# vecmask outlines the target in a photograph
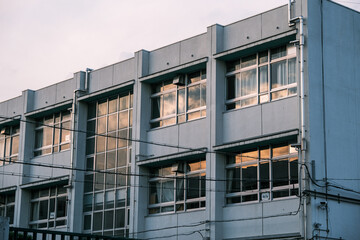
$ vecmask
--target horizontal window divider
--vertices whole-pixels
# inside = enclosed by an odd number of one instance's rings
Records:
[[[271,89],[270,92],[275,92],[288,89],[293,87],[297,87],[297,83],[294,83],[286,85],[280,87]]]
[[[165,120],[176,117],[176,114],[170,114],[172,115],[168,115],[164,117],[153,119],[150,120],[150,123],[153,123],[158,122],[164,120]]]
[[[187,87],[195,86],[200,84],[208,82],[207,81],[207,79],[203,79],[201,80],[187,85]],[[185,86],[182,88],[181,89],[185,88]]]
[[[187,114],[199,111],[207,109],[206,108],[206,106],[201,106],[201,107],[194,109],[189,110],[188,109]],[[183,113],[179,114],[180,115]]]
[[[245,100],[249,98],[257,97],[258,95],[259,94],[255,93],[253,94],[249,95],[251,94],[245,96],[239,97],[232,99],[226,100],[226,102],[224,103],[229,104],[239,101],[244,100]]]

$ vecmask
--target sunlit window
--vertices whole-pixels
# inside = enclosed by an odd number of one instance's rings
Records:
[[[133,96],[132,92],[123,92],[125,93],[96,101],[88,104],[87,134],[86,153],[86,172],[84,178],[83,219],[83,230],[87,233],[126,237],[129,232],[130,198],[131,153],[132,143],[131,138],[132,134]],[[96,171],[106,171],[106,173],[102,172],[93,172]]]
[[[175,85],[173,79],[161,82],[153,85],[152,88],[151,104],[152,110],[152,114],[150,123],[152,128],[160,127],[188,121],[206,116],[206,69],[181,76],[184,81],[176,84]]]
[[[183,162],[157,168],[152,168],[150,171],[153,177],[149,178],[149,214],[169,212],[175,212],[188,211],[192,209],[205,208],[205,196],[206,160],[197,160],[199,161]]]
[[[273,199],[292,196],[298,194],[298,159],[297,151],[287,143],[284,144],[264,146],[240,152],[234,156],[229,156],[227,159],[226,174],[227,172],[226,198],[228,204],[249,202],[254,201],[268,201]]]
[[[234,61],[227,62],[226,87],[227,91],[226,102],[226,109],[229,110],[267,102],[282,98],[289,96],[296,95],[297,91],[296,76],[296,50],[294,46],[284,46],[276,48],[270,49],[250,55]]]
[[[1,128],[0,139],[0,166],[4,164],[8,164],[9,162],[13,162],[17,161],[18,157],[19,147],[19,139],[20,127],[21,126],[18,125],[14,126],[8,126]]]
[[[71,116],[69,111],[60,112],[37,119],[37,123],[35,131],[35,145],[34,154],[35,156],[57,152],[71,148],[70,147],[70,142]]]

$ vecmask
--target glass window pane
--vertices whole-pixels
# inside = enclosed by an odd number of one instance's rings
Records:
[[[191,175],[193,176],[188,176],[187,181],[187,186],[186,193],[187,199],[199,198],[200,196],[200,180],[199,176],[194,175],[196,176]]]
[[[31,215],[30,219],[33,221],[35,221],[39,219],[39,202],[35,202],[31,203]]]
[[[205,84],[201,84],[201,104],[199,105],[203,106],[206,106],[206,82]]]
[[[124,110],[128,108],[129,108],[129,96],[127,95],[120,97],[119,106],[120,104],[119,109],[120,110]]]
[[[95,120],[91,120],[93,121],[88,121],[87,124],[87,137],[90,137],[94,135],[95,131]]]
[[[164,85],[162,91],[170,90],[171,89],[175,89],[177,86],[173,84],[173,81],[171,80],[167,80],[169,81],[164,81]]]
[[[71,123],[70,122],[66,122],[62,123],[62,125],[63,130],[62,128],[61,132],[61,143],[68,142],[70,141],[70,131],[68,130],[64,130],[66,129],[70,129],[71,127]]]
[[[255,165],[252,165],[242,166],[242,191],[257,189],[257,178],[258,180],[257,173],[257,165],[253,164]]]
[[[271,60],[272,60],[282,57],[286,56],[286,46],[282,46],[277,48],[271,49]]]
[[[112,150],[116,148],[116,132],[114,132],[109,134],[108,135],[106,138],[107,138],[107,150]]]
[[[89,103],[88,106],[88,119],[91,119],[96,117],[96,103]]]
[[[240,68],[240,61],[238,60],[234,60],[236,61],[228,62],[227,63],[227,72],[231,72],[237,70],[241,69]]]
[[[289,154],[289,145],[285,144],[281,145],[275,146],[272,148],[272,156],[274,157],[281,156]]]
[[[105,209],[114,208],[115,196],[115,192],[113,191],[107,191],[105,194]],[[112,183],[113,185],[115,184],[113,183]],[[115,176],[114,173],[113,175]]]
[[[115,228],[121,228],[125,226],[125,209],[118,209],[116,210],[116,214],[115,219],[116,217],[115,224]]]
[[[117,115],[115,114],[111,114],[113,115],[109,115],[108,118],[108,132],[115,131],[117,127]]]
[[[104,214],[104,229],[112,229],[113,227],[113,223],[114,211],[106,211]]]
[[[116,156],[116,151],[111,151],[113,152],[107,152],[107,156],[106,159],[107,157],[106,169],[110,169],[115,168]]]
[[[84,191],[85,193],[88,192],[92,192],[93,190],[93,174],[88,174],[90,175],[85,175]]]
[[[177,178],[176,181],[176,199],[177,201],[184,200],[184,182],[185,182],[184,178]]]
[[[98,118],[97,121],[97,133],[100,134],[105,133],[106,131],[106,117],[100,117],[102,118]]]
[[[56,124],[54,130],[54,145],[58,145],[59,144],[60,136],[60,124]]]
[[[269,162],[267,161],[265,162],[260,162],[260,189],[266,189],[270,187],[269,182]]]
[[[125,206],[126,192],[126,190],[124,189],[118,189],[116,192],[116,207],[121,207]]]
[[[101,230],[102,228],[102,214],[104,213],[100,212],[96,212],[95,214],[94,212],[93,223],[93,231]]]
[[[35,148],[41,148],[43,145],[43,129],[38,129],[37,131],[36,129],[35,136]]]
[[[43,219],[47,219],[48,217],[48,200],[43,200],[45,201],[40,201],[39,212],[39,220]]]
[[[128,117],[128,111],[122,111],[124,112],[119,112],[119,118],[118,122],[119,128],[120,129],[128,127],[129,118]]]
[[[286,72],[286,61],[282,61],[278,62],[271,64],[271,87],[272,89],[277,88],[282,86],[287,85]]]
[[[161,185],[162,195],[162,197],[161,198],[162,202],[167,202],[174,201],[174,181],[172,180],[168,181],[163,181]]]
[[[162,116],[162,97],[160,96],[152,98],[151,97],[152,107],[152,119],[154,119],[158,118]]]
[[[256,161],[258,158],[258,153],[257,149],[252,150],[244,151],[241,155],[242,162],[245,163],[243,162]]]
[[[180,114],[185,112],[185,88],[181,89],[179,89],[178,92],[178,113]]]
[[[228,100],[231,99],[235,98],[235,76],[232,76],[227,78],[227,98]]]
[[[241,59],[241,68],[243,68],[257,64],[256,63],[256,54],[250,56],[248,56]]]
[[[274,100],[280,98],[286,97],[288,95],[287,93],[287,89],[283,89],[285,90],[278,91],[271,93],[271,97],[273,101]]]
[[[128,137],[127,134],[128,130],[126,129],[122,129],[124,130],[118,131],[118,148],[126,147],[127,145],[127,141]]]
[[[287,185],[290,183],[288,181],[289,177],[288,164],[288,160],[286,159],[284,160],[273,161],[272,166],[273,185],[273,187]]]
[[[110,189],[115,187],[115,177],[114,170],[112,171],[109,172],[111,173],[107,173],[105,174],[106,180],[105,179],[106,183],[105,181],[106,184],[106,189]]]
[[[125,148],[121,149],[118,150],[117,166],[118,167],[122,167],[126,165],[127,163],[127,149]]]
[[[0,158],[3,158],[4,157],[4,153],[5,141],[4,139],[0,139]],[[38,140],[36,137],[35,144],[37,145],[37,140]],[[35,133],[37,137],[37,134],[38,132]],[[35,146],[35,148],[39,147],[37,146]],[[41,138],[42,140],[42,137]]]
[[[109,113],[112,113],[117,111],[117,97],[114,98],[109,100]]]
[[[233,168],[227,170],[227,192],[230,193],[236,192],[240,192],[240,168]]]
[[[12,144],[11,151],[11,155],[17,154],[19,150],[19,136],[14,136],[16,137],[12,137]]]
[[[57,200],[57,217],[65,217],[67,215],[66,206],[66,197],[58,197]]]
[[[104,188],[104,173],[95,173],[95,191],[99,190],[103,190]]]
[[[97,136],[96,139],[96,152],[104,152],[105,150],[105,142],[106,138],[103,136]]]
[[[192,73],[188,75],[188,84],[194,83],[200,81],[200,71],[197,72],[193,73]]]
[[[289,78],[288,82],[289,84],[297,82],[296,81],[296,58],[293,58],[288,60],[288,74]]]
[[[259,79],[260,89],[260,93],[268,91],[268,66],[263,66],[259,68]]]
[[[121,187],[126,186],[126,168],[119,168],[117,169],[116,182],[116,187]]]
[[[98,103],[97,116],[101,116],[106,114],[107,112],[107,101],[103,101],[105,102],[100,102]]]
[[[91,215],[85,215],[84,218],[84,230],[90,230],[91,228]]]
[[[291,158],[290,161],[290,184],[297,184],[298,182],[298,159],[296,158]]]
[[[163,95],[164,105],[164,109],[163,116],[167,116],[175,113],[176,109],[176,92],[172,92]]]
[[[191,110],[200,107],[200,85],[194,85],[196,86],[189,87],[188,90],[188,110]]]
[[[95,138],[90,138],[92,139],[87,139],[86,142],[86,153],[87,155],[92,154],[94,153],[95,147]]]
[[[43,127],[43,146],[45,146],[52,145],[52,141],[53,141],[52,137],[53,129],[49,127],[45,127],[44,129]]]
[[[259,64],[265,63],[268,62],[268,51],[266,50],[267,51],[260,52],[259,55]]]

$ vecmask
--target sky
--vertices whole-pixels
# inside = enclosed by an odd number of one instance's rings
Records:
[[[89,68],[96,69],[133,57],[135,52],[144,49],[150,51],[193,36],[206,32],[207,27],[216,23],[225,25],[277,7],[288,3],[288,0],[224,0],[220,1],[216,0],[51,0],[0,0],[0,81],[1,85],[0,102],[21,95],[22,91],[28,89],[36,90],[58,82],[72,78],[74,73]],[[348,1],[336,1],[360,12],[360,0],[350,0]]]

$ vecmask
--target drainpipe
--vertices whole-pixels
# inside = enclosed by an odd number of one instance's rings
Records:
[[[301,163],[300,172],[300,176],[305,178],[305,173],[303,169],[303,165],[306,161],[305,157],[306,147],[305,121],[305,101],[304,78],[304,39],[305,41],[304,32],[304,20],[303,16],[296,17],[291,19],[291,8],[292,0],[289,0],[288,9],[288,22],[289,26],[293,26],[295,23],[299,22],[299,32],[300,36],[299,40],[300,54],[300,104],[301,136],[301,147],[299,153],[300,165]],[[303,196],[301,200],[303,207],[303,224],[304,230],[303,228],[304,240],[307,236],[307,214],[306,197]],[[300,179],[299,184],[300,192],[302,192],[302,188],[306,189],[306,182],[302,187],[302,182]]]

